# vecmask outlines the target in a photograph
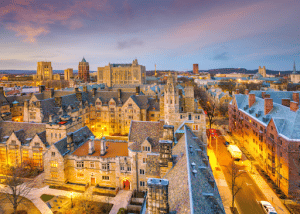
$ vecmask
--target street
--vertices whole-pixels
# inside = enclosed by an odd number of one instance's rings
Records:
[[[267,200],[261,191],[246,170],[246,167],[240,162],[236,164],[240,167],[240,172],[244,172],[236,179],[237,186],[242,186],[242,189],[236,194],[235,201],[238,207],[242,214],[263,214],[264,212],[262,208],[257,202],[262,200],[267,201]],[[231,182],[232,176],[231,178],[232,159],[230,154],[227,150],[227,148],[224,144],[225,140],[224,137],[219,135],[216,136],[221,136],[217,138],[218,144],[216,146],[216,139],[212,138],[211,145],[216,155],[221,168],[225,176],[226,181],[229,187],[231,187]],[[245,157],[241,158],[244,159]]]

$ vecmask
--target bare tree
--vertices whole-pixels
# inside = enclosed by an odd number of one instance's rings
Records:
[[[237,183],[237,178],[241,176],[244,172],[245,171],[240,170],[240,167],[238,165],[237,166],[233,160],[229,167],[231,168],[229,170],[228,168],[230,175],[231,181],[230,185],[232,194],[232,206],[234,209],[234,203],[235,197],[242,188],[243,185]]]
[[[7,187],[1,189],[3,194],[1,196],[0,201],[4,201],[5,200],[12,204],[14,212],[14,214],[16,214],[18,206],[25,201],[25,198],[30,192],[34,186],[34,181],[31,179],[24,179],[24,178],[29,176],[28,173],[29,171],[25,168],[21,166],[3,166],[5,167],[1,167],[2,174],[4,175],[4,180],[3,184]]]
[[[211,128],[211,126],[213,122],[213,120],[215,116],[216,104],[214,103],[207,102],[208,105],[206,107],[206,111],[205,109],[209,122],[210,130]]]
[[[222,89],[224,91],[228,91],[231,95],[232,93],[232,92],[236,87],[236,82],[235,82],[231,80],[221,80],[218,85],[218,87]]]

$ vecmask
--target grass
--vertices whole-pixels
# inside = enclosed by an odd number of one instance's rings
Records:
[[[46,202],[52,199],[54,196],[52,195],[43,194],[41,197],[41,199],[45,202]]]
[[[17,210],[19,214],[41,214],[41,213],[35,206],[31,201],[25,198],[26,199],[23,199],[22,203],[18,206]],[[5,213],[9,214],[13,213],[13,207],[11,203],[10,203],[8,199],[4,198],[5,197],[3,193],[0,193],[0,202],[1,200],[0,208],[0,213]]]

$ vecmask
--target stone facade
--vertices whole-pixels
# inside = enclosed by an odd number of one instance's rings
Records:
[[[67,68],[69,69],[65,69],[64,72],[64,80],[69,81],[72,77],[73,79],[73,69],[71,68]]]
[[[120,85],[138,85],[145,84],[146,77],[146,73],[145,66],[139,65],[137,59],[136,59],[134,60],[133,60],[132,64],[110,64],[109,62],[109,65],[104,67],[98,67],[97,76],[97,82],[98,84],[103,83],[110,87],[114,86],[115,84]]]
[[[38,62],[37,65],[37,73],[38,74],[34,75],[34,80],[40,81],[43,80],[52,80],[53,78],[53,73],[52,69],[51,62]]]

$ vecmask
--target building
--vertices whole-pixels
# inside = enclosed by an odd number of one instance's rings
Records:
[[[78,71],[78,75],[79,79],[83,80],[84,82],[88,82],[90,81],[89,70],[89,63],[87,62],[86,61],[84,57],[80,63],[79,61]]]
[[[263,68],[260,66],[259,65],[258,72],[258,73],[262,75],[263,78],[264,76],[264,79],[267,75],[266,74],[266,69],[264,65]]]
[[[51,62],[45,62],[41,61],[43,62],[38,62],[37,65],[37,74],[33,76],[35,77],[32,79],[40,81],[48,80],[52,80],[53,78],[53,73],[52,69]]]
[[[69,69],[65,69],[64,72],[64,80],[65,80],[69,81],[72,77],[73,79],[73,69],[71,68],[67,68]]]
[[[193,64],[193,72],[194,74],[198,74],[199,72],[198,64]]]
[[[103,83],[107,85],[109,87],[111,87],[115,85],[138,85],[145,84],[146,78],[146,73],[145,66],[139,65],[137,59],[136,59],[134,60],[133,60],[132,64],[110,64],[110,62],[107,66],[103,67],[98,67],[97,76],[97,82],[98,84]]]
[[[296,195],[300,193],[300,164],[299,160],[300,154],[300,139],[299,120],[300,116],[299,105],[299,92],[285,91],[251,91],[251,93],[241,94],[236,94],[229,106],[229,128],[232,133],[240,137],[240,142],[258,162],[278,187],[286,194],[290,196]]]
[[[299,83],[300,81],[300,75],[296,70],[296,66],[294,61],[293,71],[291,75],[291,82],[294,83]]]

